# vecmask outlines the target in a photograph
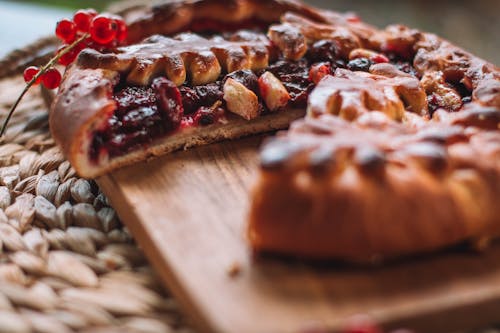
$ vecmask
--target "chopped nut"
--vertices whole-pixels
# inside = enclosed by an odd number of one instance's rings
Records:
[[[270,72],[265,72],[258,80],[259,85],[260,93],[270,111],[275,111],[287,105],[290,99],[290,95],[280,80]]]
[[[227,273],[230,278],[235,278],[239,275],[241,274],[242,268],[239,262],[233,262],[228,268]]]
[[[452,110],[457,110],[463,105],[461,97],[459,93],[450,85],[446,83],[443,72],[438,71],[436,72],[429,72],[424,75],[421,80],[421,83],[425,90],[428,95],[436,94],[439,98],[439,107],[446,107]]]
[[[271,41],[278,46],[278,48],[282,51],[285,58],[292,60],[298,60],[304,56],[307,51],[307,45],[306,40],[304,36],[299,29],[291,25],[287,24],[283,24],[281,25],[277,25],[270,27],[268,35]]]
[[[229,111],[239,115],[245,119],[250,120],[257,117],[259,115],[259,111],[258,98],[254,92],[247,88],[242,84],[233,79],[229,78],[224,85],[224,100],[226,101],[227,107]]]
[[[349,54],[349,60],[355,59],[358,58],[370,58],[375,55],[378,54],[374,51],[370,50],[361,48],[359,48],[352,50]]]

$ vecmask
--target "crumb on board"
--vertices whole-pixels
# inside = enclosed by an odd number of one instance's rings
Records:
[[[231,278],[235,278],[241,274],[242,268],[240,263],[238,262],[234,262],[228,267],[227,272],[228,276]]]

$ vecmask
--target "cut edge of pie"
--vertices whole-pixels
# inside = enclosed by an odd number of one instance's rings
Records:
[[[93,136],[96,131],[106,123],[116,109],[116,102],[109,98],[114,74],[108,71],[98,70],[80,70],[71,72],[72,77],[64,81],[60,93],[54,102],[55,106],[50,117],[50,127],[56,141],[63,150],[72,165],[81,176],[89,178],[95,178],[117,168],[170,152],[229,139],[234,139],[253,134],[274,131],[287,128],[291,121],[305,116],[305,109],[289,109],[261,116],[251,121],[230,114],[231,120],[224,123],[216,123],[201,127],[182,129],[166,136],[157,138],[147,144],[124,155],[111,158],[100,155],[97,160],[89,160]],[[99,88],[88,90],[74,88],[86,85],[86,80],[96,80],[100,82]]]

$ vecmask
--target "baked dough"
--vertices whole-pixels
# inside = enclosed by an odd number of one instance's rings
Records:
[[[379,111],[365,113],[352,122],[327,114],[315,118],[311,117],[295,122],[287,134],[283,134],[265,145],[261,154],[261,172],[253,192],[248,235],[253,248],[258,252],[274,252],[301,257],[320,259],[337,259],[364,263],[435,250],[466,240],[490,239],[500,234],[500,130],[500,111],[492,108],[472,108],[453,114],[442,112],[432,121],[413,121],[414,114],[408,114],[408,123],[398,123]]]

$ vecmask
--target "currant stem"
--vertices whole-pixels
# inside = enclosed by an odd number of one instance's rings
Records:
[[[0,133],[1,138],[4,134],[8,124],[12,116],[18,105],[24,96],[37,80],[63,56],[69,52],[81,42],[90,37],[90,33],[85,33],[71,44],[60,52],[50,59],[48,63],[43,66],[40,70],[27,84],[15,102],[10,109],[6,118],[2,126]]]

